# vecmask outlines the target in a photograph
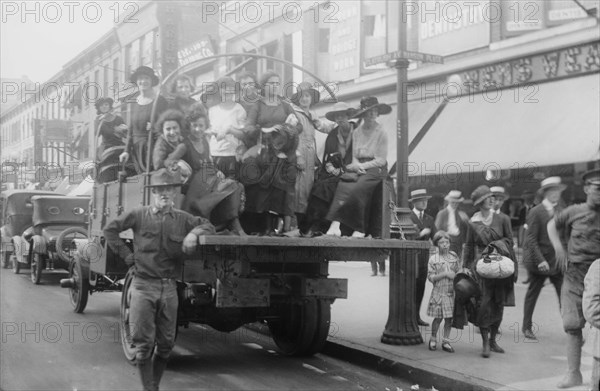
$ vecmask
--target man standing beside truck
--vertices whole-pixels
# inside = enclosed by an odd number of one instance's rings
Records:
[[[130,313],[129,318],[132,330],[132,338],[136,348],[136,361],[144,390],[157,390],[171,351],[174,346],[177,323],[178,299],[176,285],[176,279],[181,277],[181,268],[183,255],[195,252],[199,235],[215,234],[215,228],[208,220],[174,208],[173,205],[178,186],[182,185],[180,174],[164,168],[155,172],[151,177],[152,205],[139,207],[126,212],[105,226],[104,233],[108,246],[130,266],[134,267],[134,275],[131,285]],[[129,229],[133,230],[133,253],[120,238],[119,234]]]

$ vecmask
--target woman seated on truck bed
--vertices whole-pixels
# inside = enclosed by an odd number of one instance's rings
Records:
[[[224,174],[217,169],[213,162],[210,152],[208,140],[205,132],[209,127],[208,115],[201,103],[193,104],[187,118],[190,127],[189,135],[184,138],[185,152],[183,159],[191,167],[192,175],[189,186],[183,189],[185,193],[185,199],[181,208],[187,212],[209,218],[218,230],[227,229],[241,236],[246,235],[239,221],[239,215],[243,208],[244,188],[242,184],[230,178],[226,178]]]
[[[353,237],[364,237],[369,227],[371,211],[371,201],[373,193],[387,175],[387,136],[385,130],[377,121],[377,116],[391,113],[391,107],[383,103],[379,103],[376,97],[361,98],[360,110],[353,116],[364,120],[354,131],[352,137],[352,163],[346,166],[346,172],[342,175],[327,217],[332,223],[326,235],[341,236],[340,224],[345,225],[353,230]]]

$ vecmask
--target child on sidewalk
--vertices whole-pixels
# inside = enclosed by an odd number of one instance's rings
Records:
[[[429,342],[429,350],[437,350],[437,332],[442,320],[445,319],[443,334],[442,350],[453,354],[454,350],[448,340],[451,328],[454,303],[454,297],[453,280],[456,274],[460,269],[458,256],[454,252],[450,251],[450,236],[444,231],[438,231],[433,238],[433,244],[437,247],[437,251],[429,258],[427,279],[434,284],[427,312],[427,315],[434,318],[432,325],[432,333]]]

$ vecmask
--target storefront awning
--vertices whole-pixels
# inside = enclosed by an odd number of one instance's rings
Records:
[[[535,167],[593,161],[600,158],[600,74],[596,74],[499,91],[491,91],[486,95],[463,96],[448,104],[409,157],[409,176],[454,173],[458,170],[469,172],[499,169],[524,169],[530,171]]]

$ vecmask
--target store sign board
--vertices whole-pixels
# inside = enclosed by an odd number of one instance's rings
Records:
[[[411,51],[407,51],[397,50],[399,51],[384,54],[379,56],[373,57],[365,60],[365,66],[370,66],[394,60],[401,59],[405,59],[409,60],[425,62],[443,64],[443,58],[442,56],[423,53]]]
[[[337,81],[344,81],[356,79],[360,76],[360,60],[361,8],[361,4],[357,1],[349,1],[340,8],[336,16],[338,21],[330,25],[330,41],[329,52],[331,56],[330,65],[330,74]]]
[[[211,43],[207,36],[194,43],[178,51],[178,55],[179,67],[201,59],[214,55],[214,51]]]
[[[552,26],[567,23],[577,19],[580,19],[588,17],[587,13],[573,1],[556,0],[547,1],[546,9],[547,15],[546,17],[547,25]],[[588,10],[596,9],[596,13],[600,8],[600,0],[578,0],[579,4],[583,7]]]
[[[509,0],[501,2],[503,19],[502,28],[502,36],[506,38],[523,34],[529,32],[543,29],[545,26],[545,13],[546,1],[542,0]]]
[[[418,1],[419,24],[418,51],[445,56],[483,47],[488,46],[490,42],[490,8],[489,0],[483,1]]]

